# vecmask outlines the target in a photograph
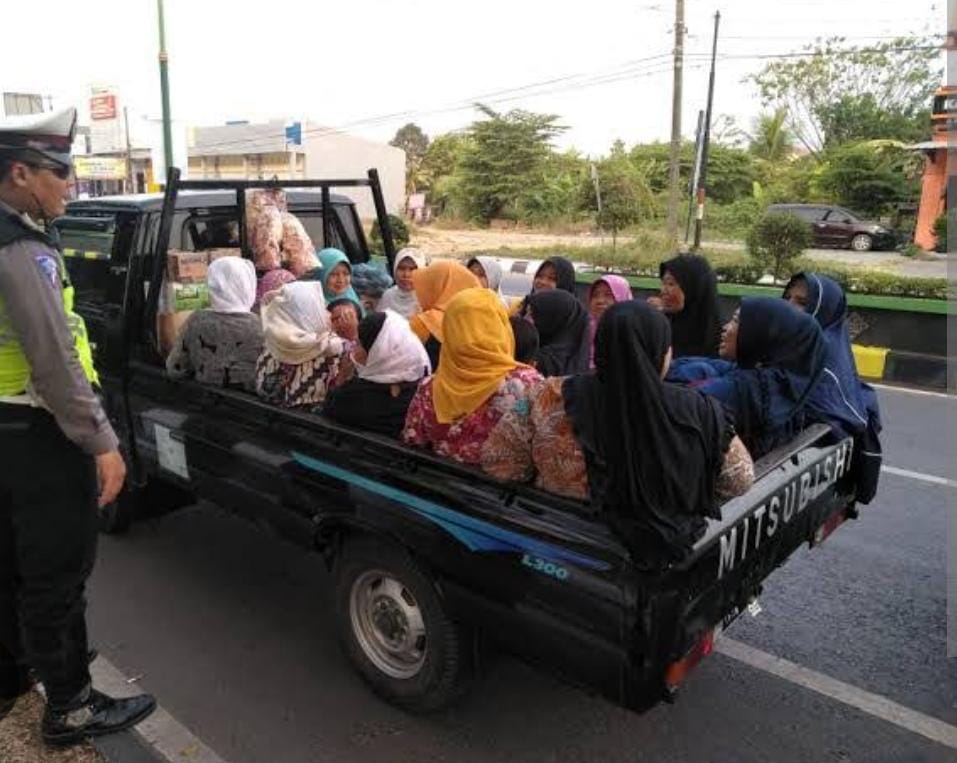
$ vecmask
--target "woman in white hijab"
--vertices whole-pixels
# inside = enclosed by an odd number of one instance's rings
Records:
[[[236,387],[252,391],[254,387],[255,367],[263,345],[263,334],[259,317],[250,312],[256,297],[256,274],[253,262],[236,256],[227,256],[216,260],[209,266],[207,284],[211,307],[191,313],[183,325],[167,358],[166,364],[168,375],[175,379],[193,378],[202,383],[226,387]]]
[[[344,341],[333,333],[320,282],[298,281],[286,284],[264,301],[261,311],[265,347],[256,365],[256,392],[264,401],[289,408],[318,406],[323,403],[329,391],[342,382],[345,372],[346,349]]]
[[[385,291],[378,303],[377,310],[382,311],[390,309],[407,319],[418,313],[420,309],[413,284],[413,274],[417,269],[424,268],[428,264],[427,259],[419,250],[408,247],[399,251],[395,258],[394,273],[395,284]]]
[[[406,412],[420,380],[431,373],[430,360],[423,344],[410,328],[407,320],[391,310],[366,316],[358,326],[359,341],[353,352],[352,358],[357,376],[333,392],[322,412],[338,423],[397,438],[404,424]]]
[[[504,306],[509,307],[508,299],[501,293],[501,284],[503,277],[503,271],[500,265],[494,258],[487,256],[475,256],[467,261],[466,266],[479,280],[482,286],[493,291],[498,295]]]

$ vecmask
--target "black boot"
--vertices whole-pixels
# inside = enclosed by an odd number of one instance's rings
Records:
[[[156,700],[150,695],[146,694],[128,698],[115,699],[95,690],[90,690],[87,700],[78,706],[65,709],[56,709],[48,706],[42,722],[42,736],[49,745],[62,746],[71,745],[91,737],[100,736],[128,729],[149,716],[156,709]]]

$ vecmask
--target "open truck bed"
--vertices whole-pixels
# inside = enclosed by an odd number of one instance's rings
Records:
[[[722,521],[713,523],[685,561],[662,572],[645,572],[587,506],[521,485],[498,482],[480,472],[381,437],[339,426],[317,416],[274,408],[247,394],[167,379],[154,346],[155,299],[131,299],[150,280],[149,296],[161,285],[170,222],[176,209],[177,173],[172,172],[154,252],[140,268],[133,257],[127,273],[126,300],[116,311],[123,321],[104,335],[114,346],[100,348],[105,401],[133,463],[137,483],[121,507],[125,512],[161,486],[185,502],[203,498],[233,510],[325,556],[335,573],[336,626],[351,662],[376,691],[401,706],[421,710],[443,706],[465,688],[479,663],[482,643],[492,643],[629,708],[640,709],[672,697],[690,669],[710,651],[715,632],[728,625],[757,596],[766,577],[803,543],[819,541],[854,511],[847,474],[851,458],[851,441],[829,442],[826,427],[815,428],[758,464],[758,478],[750,492],[724,505]],[[231,183],[238,192],[267,182]]]

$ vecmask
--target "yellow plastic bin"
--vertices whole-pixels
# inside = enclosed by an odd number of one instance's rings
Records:
[[[883,378],[886,360],[889,349],[880,347],[864,346],[855,344],[853,347],[853,352],[858,373],[861,377],[879,380]]]

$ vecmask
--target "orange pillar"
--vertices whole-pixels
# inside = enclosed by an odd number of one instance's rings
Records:
[[[934,251],[936,244],[936,236],[934,232],[934,224],[937,218],[946,210],[946,174],[947,156],[946,141],[940,149],[933,149],[928,158],[923,177],[920,203],[915,234],[915,242],[922,248],[929,251]]]

